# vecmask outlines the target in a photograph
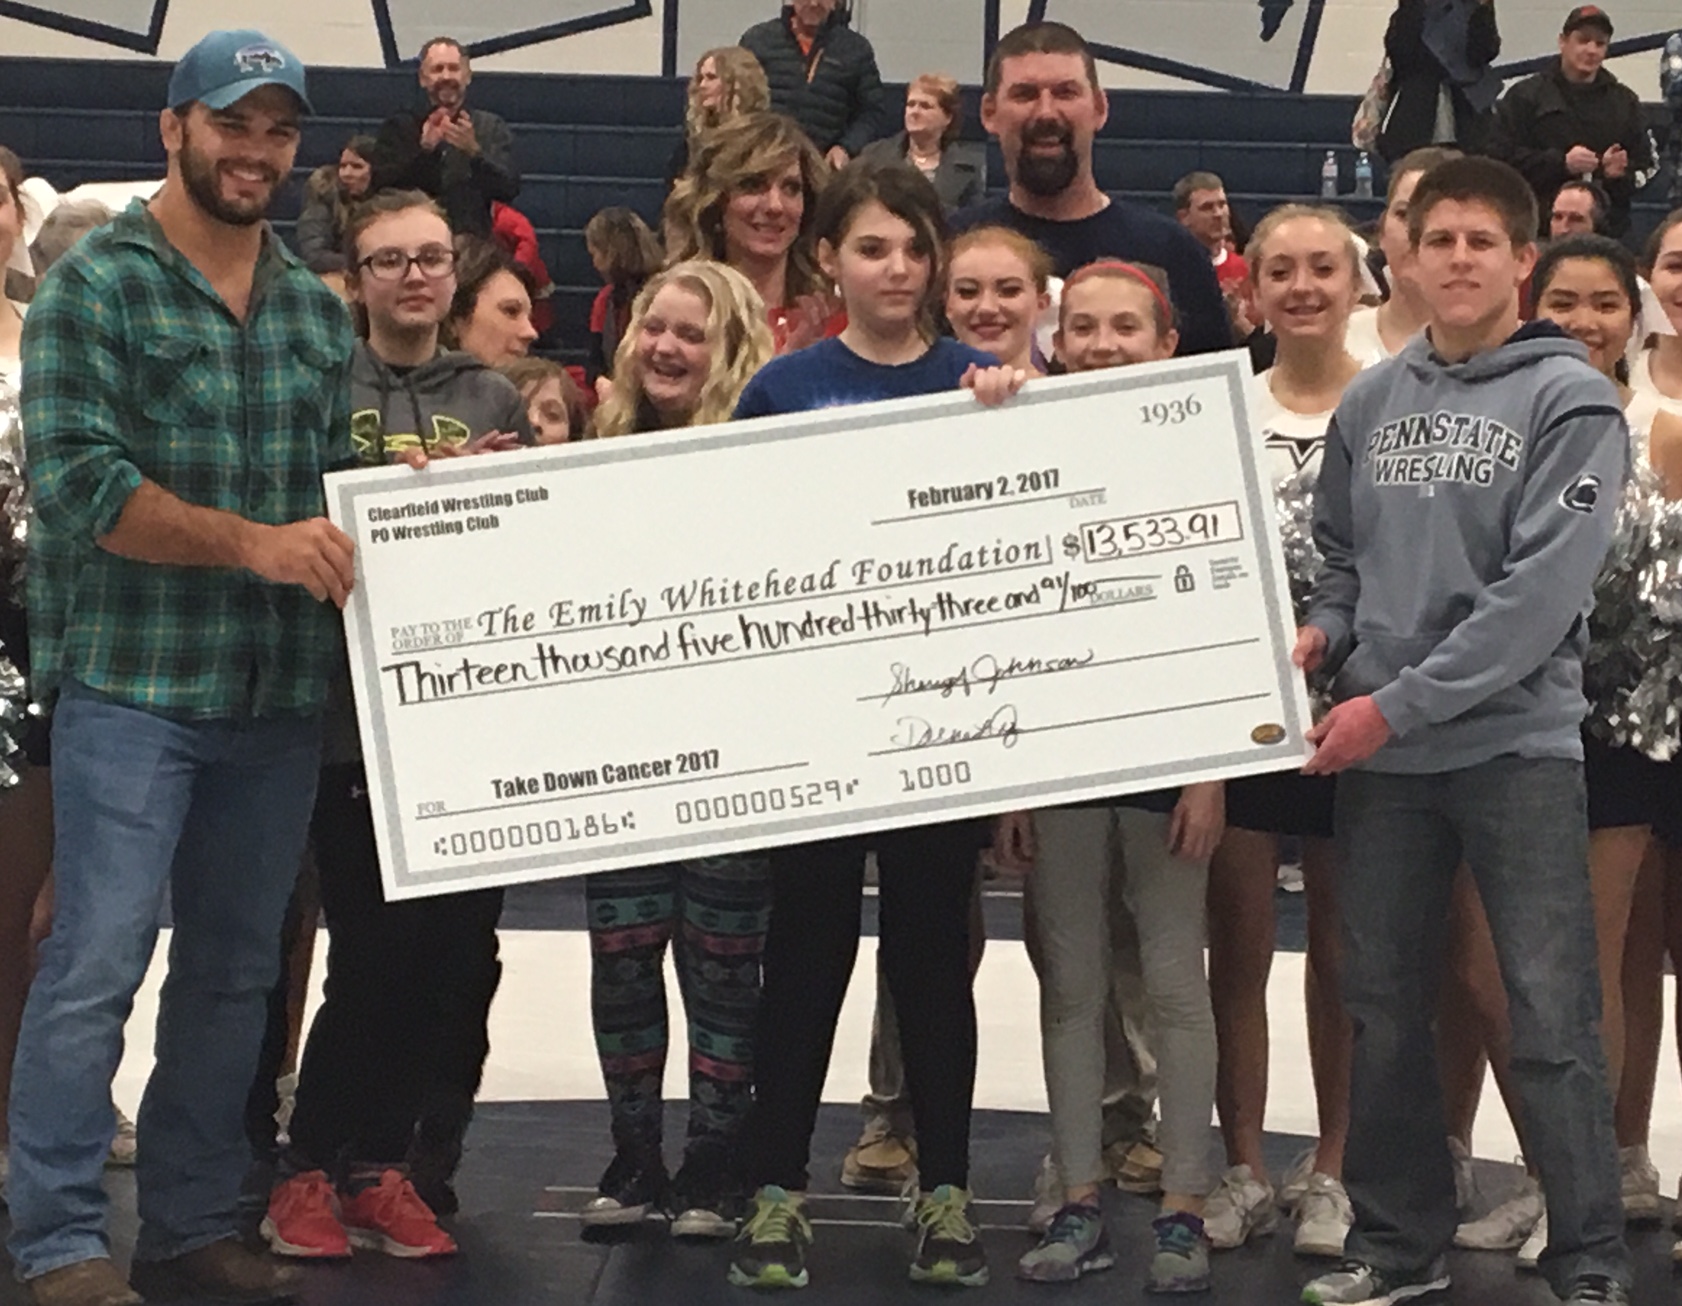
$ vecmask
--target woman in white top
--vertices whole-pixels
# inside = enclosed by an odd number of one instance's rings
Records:
[[[1357,309],[1350,319],[1346,335],[1346,350],[1365,367],[1395,355],[1411,337],[1423,329],[1427,319],[1425,306],[1407,275],[1407,264],[1411,254],[1407,222],[1408,204],[1422,174],[1434,166],[1459,155],[1459,150],[1435,145],[1409,152],[1392,168],[1387,193],[1387,203],[1377,231],[1377,243],[1385,257],[1389,297],[1380,307]]]
[[[1659,400],[1666,411],[1682,413],[1682,209],[1678,209],[1663,220],[1651,237],[1647,252],[1647,277],[1654,299],[1667,317],[1671,332],[1656,335],[1654,347],[1637,356],[1631,365],[1629,385],[1638,394],[1648,394]],[[1647,323],[1648,330],[1657,324]]]
[[[1296,1250],[1305,1254],[1339,1256],[1352,1216],[1339,1177],[1348,1122],[1349,1026],[1341,1007],[1331,812],[1334,781],[1288,772],[1230,781],[1227,786],[1227,832],[1211,864],[1209,887],[1209,970],[1219,1038],[1218,1108],[1230,1168],[1207,1206],[1206,1227],[1215,1247],[1234,1247],[1273,1228],[1278,1201],[1262,1160],[1262,1137],[1268,1078],[1267,982],[1274,942],[1274,898],[1282,835],[1301,837],[1308,904],[1308,1012],[1311,1056],[1319,1111],[1320,1141],[1300,1162],[1283,1195],[1300,1203]],[[1274,483],[1315,476],[1329,424],[1346,387],[1363,365],[1346,347],[1345,332],[1360,297],[1359,252],[1352,232],[1337,210],[1288,205],[1267,215],[1257,227],[1247,253],[1259,311],[1279,343],[1274,367],[1258,377],[1255,405]]]
[[[17,157],[10,149],[0,146],[0,272],[7,267],[23,234],[22,193],[22,167]],[[18,389],[21,379],[21,344],[23,307],[0,295],[0,382]]]

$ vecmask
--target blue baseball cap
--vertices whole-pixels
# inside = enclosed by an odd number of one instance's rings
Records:
[[[313,111],[305,89],[305,68],[299,59],[285,47],[254,29],[210,32],[185,53],[174,67],[168,87],[168,106],[177,109],[195,100],[214,110],[225,109],[259,86],[280,84],[295,93],[306,111]]]

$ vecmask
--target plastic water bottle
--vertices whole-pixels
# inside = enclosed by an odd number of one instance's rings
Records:
[[[1374,194],[1373,183],[1373,169],[1369,154],[1364,151],[1358,155],[1354,171],[1355,188],[1354,195],[1358,198],[1372,198]]]
[[[1336,150],[1327,150],[1321,169],[1321,197],[1326,198],[1336,198],[1339,193],[1339,168]]]

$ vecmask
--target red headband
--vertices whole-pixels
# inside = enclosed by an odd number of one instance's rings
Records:
[[[1120,273],[1144,285],[1151,293],[1161,310],[1164,323],[1171,327],[1174,319],[1173,310],[1169,300],[1155,279],[1134,264],[1119,260],[1100,260],[1085,265],[1073,272],[1064,282],[1065,291],[1089,277],[1109,273]]]

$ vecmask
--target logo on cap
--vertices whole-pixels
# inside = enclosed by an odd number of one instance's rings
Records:
[[[273,73],[286,66],[286,57],[272,45],[258,45],[245,46],[235,53],[234,59],[237,67],[242,75],[265,74]]]

